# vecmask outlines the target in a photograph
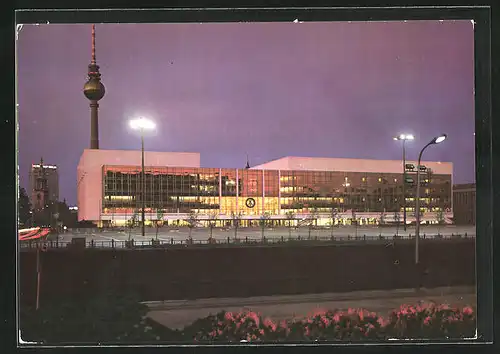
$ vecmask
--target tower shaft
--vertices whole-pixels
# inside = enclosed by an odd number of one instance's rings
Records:
[[[91,127],[90,148],[93,149],[99,149],[99,139],[98,118],[98,108],[99,106],[98,101],[94,100],[90,102],[91,116]]]

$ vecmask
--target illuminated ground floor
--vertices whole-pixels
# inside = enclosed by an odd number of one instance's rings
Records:
[[[253,215],[231,215],[211,213],[172,213],[162,214],[145,212],[145,225],[150,226],[158,225],[173,226],[185,226],[192,225],[196,227],[232,227],[236,224],[240,227],[252,227],[264,225],[268,227],[291,226],[299,227],[304,226],[317,226],[324,227],[328,226],[369,225],[378,225],[385,224],[390,225],[403,224],[403,213],[376,213],[364,212],[354,213],[350,212],[339,212],[334,215],[327,213],[301,213],[285,212],[279,215],[267,215],[263,216]],[[113,226],[122,227],[141,222],[141,210],[135,213],[107,213],[101,215],[101,219],[97,223],[99,227],[109,227]],[[428,212],[422,214],[420,223],[430,225],[442,223],[451,225],[453,218],[452,213]],[[415,223],[415,218],[411,213],[407,213],[407,224]]]

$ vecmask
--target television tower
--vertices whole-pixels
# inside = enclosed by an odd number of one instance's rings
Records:
[[[105,92],[105,88],[101,81],[101,75],[99,72],[99,67],[96,62],[95,47],[95,25],[92,25],[92,56],[91,63],[88,67],[88,81],[85,83],[83,91],[86,98],[90,100],[91,118],[91,128],[90,149],[99,149],[98,108],[99,106],[98,101],[103,98]]]

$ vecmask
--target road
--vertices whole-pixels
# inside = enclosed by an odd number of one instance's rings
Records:
[[[180,329],[198,319],[224,310],[234,312],[249,310],[257,312],[276,321],[287,320],[304,317],[313,313],[318,310],[346,310],[350,308],[363,308],[384,315],[404,304],[413,304],[434,302],[438,304],[447,304],[458,307],[469,306],[476,308],[476,293],[474,287],[459,287],[453,288],[422,289],[421,293],[417,294],[411,289],[407,289],[384,291],[362,291],[340,294],[315,294],[288,296],[272,296],[256,298],[220,299],[209,299],[157,302],[146,303],[150,309],[148,316],[157,322],[167,327]]]

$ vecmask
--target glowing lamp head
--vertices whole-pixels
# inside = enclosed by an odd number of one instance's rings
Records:
[[[131,129],[144,131],[149,130],[154,130],[156,126],[156,125],[153,121],[143,117],[139,117],[141,118],[134,119],[129,122],[130,127]]]
[[[414,140],[414,136],[411,134],[401,134],[398,136],[393,138],[393,140]]]
[[[436,144],[443,142],[447,137],[447,135],[445,134],[441,134],[443,135],[438,136],[433,139],[433,143]]]

